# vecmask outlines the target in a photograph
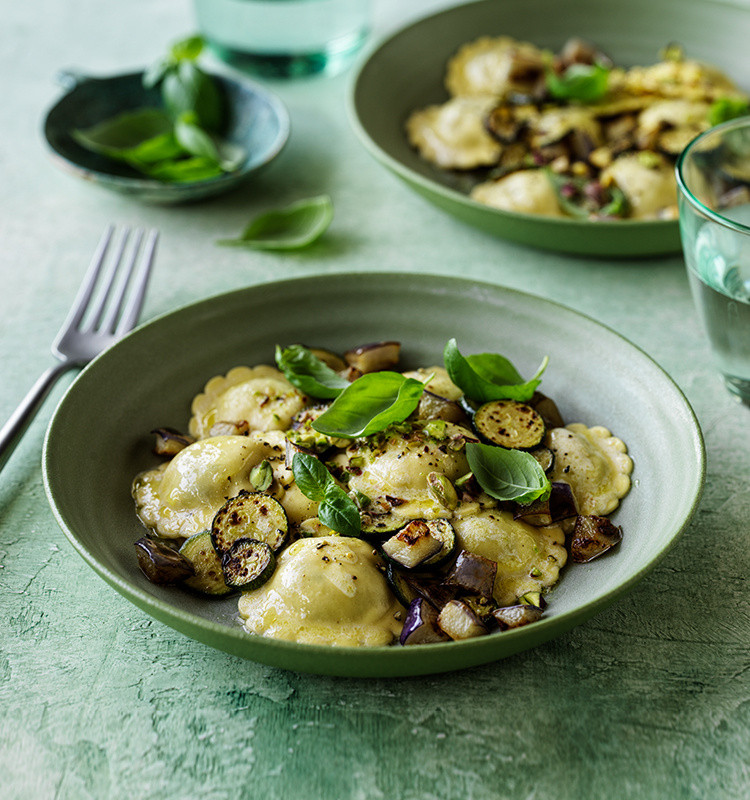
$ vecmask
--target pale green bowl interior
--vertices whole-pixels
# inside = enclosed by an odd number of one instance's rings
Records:
[[[645,354],[600,324],[553,303],[492,285],[428,275],[359,274],[299,279],[254,287],[197,303],[156,320],[135,331],[85,369],[63,398],[49,427],[44,450],[44,482],[57,519],[75,548],[106,581],[152,616],[198,640],[250,659],[295,670],[344,675],[377,676],[420,674],[455,669],[498,659],[556,636],[605,607],[647,573],[675,541],[693,512],[703,484],[704,458],[701,433],[687,401],[669,377]],[[148,583],[137,567],[132,543],[145,533],[134,515],[129,486],[135,473],[155,463],[149,431],[158,426],[186,427],[191,400],[209,378],[239,364],[271,363],[274,345],[298,342],[341,350],[358,343],[395,338],[402,342],[407,366],[440,364],[443,345],[455,335],[463,352],[501,351],[529,375],[546,353],[551,360],[542,389],[556,399],[566,420],[605,425],[627,442],[635,464],[633,488],[614,518],[624,528],[624,540],[618,550],[589,564],[570,567],[550,597],[549,613],[541,622],[516,630],[463,643],[368,650],[300,645],[249,636],[235,623],[236,600],[208,600]]]

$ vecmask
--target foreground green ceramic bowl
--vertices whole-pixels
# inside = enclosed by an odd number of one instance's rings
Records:
[[[213,76],[226,100],[227,120],[221,135],[228,141],[244,148],[248,156],[238,170],[206,180],[182,183],[172,183],[150,179],[128,166],[87,150],[74,140],[71,133],[75,128],[85,129],[125,111],[160,106],[160,95],[158,89],[144,89],[142,82],[142,72],[101,78],[65,72],[57,77],[67,91],[49,111],[44,122],[44,136],[54,164],[66,172],[98,186],[148,203],[169,205],[190,202],[218,195],[236,187],[274,159],[281,151],[289,137],[290,123],[288,112],[279,98],[259,85],[247,80],[238,81],[222,76]]]
[[[132,333],[86,368],[72,385],[54,415],[46,437],[43,461],[45,486],[57,520],[78,552],[110,585],[151,616],[202,642],[248,659],[288,669],[336,675],[391,676],[441,672],[494,661],[558,636],[608,605],[643,577],[674,543],[695,510],[704,478],[704,452],[700,430],[688,403],[673,382],[648,356],[607,328],[560,305],[494,285],[428,275],[352,274],[291,280],[248,288],[201,302],[157,319]],[[627,443],[635,464],[632,489],[613,518],[624,528],[624,540],[617,550],[585,565],[571,565],[549,597],[549,607],[542,621],[525,627],[464,642],[407,647],[339,648],[288,643],[245,634],[236,621],[236,599],[210,600],[149,583],[137,568],[133,543],[145,533],[135,514],[129,486],[136,473],[155,464],[150,430],[163,425],[185,430],[192,400],[208,379],[241,364],[272,363],[275,345],[300,342],[341,351],[353,345],[386,339],[400,339],[406,366],[439,364],[445,342],[455,335],[463,353],[494,351],[508,356],[524,375],[532,373],[545,353],[551,360],[541,388],[556,400],[566,421],[606,425]]]
[[[423,197],[451,215],[486,232],[527,245],[568,253],[617,257],[646,256],[680,252],[680,241],[677,221],[645,221],[591,222],[569,218],[549,218],[494,209],[468,199],[459,175],[439,170],[421,159],[409,145],[404,134],[404,124],[411,111],[449,98],[442,83],[448,58],[463,44],[484,35],[509,35],[556,51],[570,37],[589,39],[607,51],[617,64],[628,66],[650,64],[658,60],[660,50],[673,41],[683,45],[688,56],[719,66],[744,88],[749,89],[750,51],[745,44],[750,23],[750,7],[700,0],[564,0],[484,0],[444,11],[412,24],[378,45],[363,62],[351,86],[349,109],[354,128],[372,155]]]

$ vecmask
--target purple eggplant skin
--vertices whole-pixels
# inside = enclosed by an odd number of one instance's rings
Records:
[[[491,560],[462,549],[457,558],[454,566],[447,578],[446,582],[459,588],[470,594],[475,594],[485,597],[492,597],[494,589],[494,584],[497,571],[497,563]]]
[[[422,597],[413,600],[409,606],[403,628],[400,637],[400,644],[405,646],[409,645],[426,644],[448,641],[450,638],[437,626],[438,610]]]
[[[585,563],[594,559],[618,544],[622,539],[623,535],[622,528],[614,524],[606,517],[591,515],[578,515],[569,546],[571,560],[576,563]]]
[[[551,491],[548,499],[544,501],[538,501],[526,506],[519,506],[514,512],[514,519],[519,519],[531,525],[543,527],[578,515],[576,504],[570,485],[561,481],[551,483]]]
[[[191,562],[180,553],[167,544],[148,537],[144,537],[135,542],[136,554],[139,567],[146,577],[153,583],[160,585],[170,585],[179,583],[194,575],[195,570]]]
[[[500,630],[505,630],[519,627],[540,620],[543,614],[542,608],[534,606],[522,604],[497,608],[491,613]]]

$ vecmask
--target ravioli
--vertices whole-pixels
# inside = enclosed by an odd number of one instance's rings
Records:
[[[663,156],[653,152],[643,151],[638,153],[630,153],[620,156],[602,172],[601,180],[603,185],[616,184],[627,198],[631,210],[630,217],[638,219],[677,218],[677,190],[673,168]]]
[[[535,527],[514,518],[511,512],[491,508],[465,517],[458,515],[452,522],[462,548],[498,563],[494,589],[495,600],[501,605],[510,605],[527,592],[544,590],[555,584],[566,561],[565,535],[559,526]]]
[[[484,117],[495,102],[490,98],[462,97],[453,99],[442,105],[435,105],[415,112],[407,119],[406,127],[409,140],[424,159],[444,169],[468,169],[496,164],[500,156],[501,146],[487,131],[484,125]]]
[[[416,426],[411,432],[394,432],[375,444],[356,444],[333,461],[349,471],[349,489],[373,500],[388,497],[394,515],[406,520],[419,518],[434,519],[444,515],[445,509],[428,491],[427,475],[432,472],[443,473],[451,482],[469,471],[463,445],[465,437],[474,440],[474,435],[460,426],[449,423],[439,426],[440,438],[425,433],[427,426]]]
[[[192,404],[192,417],[189,424],[190,433],[197,438],[209,437],[214,425],[221,422],[247,422],[250,429],[260,431],[285,430],[290,426],[292,418],[306,405],[307,398],[293,387],[280,371],[266,364],[252,368],[242,366],[232,369],[224,376],[217,376],[208,381],[203,392],[195,397]]]
[[[555,455],[554,464],[550,477],[551,481],[561,481],[570,485],[580,514],[604,516],[613,512],[630,489],[630,477],[633,467],[633,463],[622,440],[611,435],[610,431],[602,426],[588,427],[579,423],[574,423],[562,428],[553,428],[547,435],[547,445]]]
[[[556,193],[547,175],[542,170],[521,170],[505,176],[495,181],[490,181],[479,184],[472,191],[470,196],[474,200],[489,206],[507,211],[552,216],[562,216]]]
[[[275,481],[270,492],[280,501],[292,523],[301,521],[317,513],[317,504],[305,497],[294,483],[292,474],[284,462],[285,442],[283,433],[272,431],[267,433],[256,432],[246,436],[217,436],[199,440],[180,451],[174,458],[155,469],[143,472],[134,479],[132,492],[136,505],[136,513],[145,526],[164,538],[182,538],[209,528],[216,512],[227,500],[243,490],[254,491],[250,477],[251,470],[265,460],[272,466]]]
[[[431,366],[402,373],[407,377],[412,377],[425,383],[425,388],[430,392],[443,398],[453,401],[459,400],[462,396],[462,391],[451,380],[446,369],[441,366]]]
[[[508,36],[480,38],[461,47],[448,63],[446,71],[445,86],[452,96],[491,96],[498,99],[512,92],[523,92],[532,87],[544,65],[543,52],[532,44],[518,41]]]
[[[382,572],[382,563],[372,545],[360,539],[336,536],[299,539],[280,554],[276,570],[270,580],[260,588],[243,594],[238,605],[240,617],[246,630],[251,633],[290,641],[339,646],[379,646],[391,644],[403,627],[404,610],[391,593]]]

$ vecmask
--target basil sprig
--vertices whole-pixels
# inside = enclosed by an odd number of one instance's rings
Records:
[[[390,371],[381,371],[363,375],[345,388],[325,411],[312,423],[312,427],[319,432],[331,436],[351,439],[369,435],[384,430],[390,425],[404,421],[417,407],[424,390],[424,382]]]
[[[527,452],[507,449],[497,446],[474,443],[467,443],[465,448],[469,466],[475,478],[484,491],[491,496],[502,501],[512,501],[524,505],[547,498],[551,490],[551,484],[538,461]]]
[[[320,399],[335,399],[350,383],[313,354],[310,350],[300,345],[292,345],[283,349],[279,346],[276,347],[275,356],[276,364],[291,384],[305,394]]]
[[[336,482],[323,464],[311,454],[297,453],[293,456],[292,469],[295,481],[301,492],[310,499],[318,503],[318,517],[322,523],[341,535],[357,537],[361,530],[361,518],[356,504]]]
[[[548,69],[545,76],[547,89],[552,97],[559,100],[572,100],[587,103],[595,102],[606,94],[608,87],[610,68],[600,64],[586,64],[574,63],[567,67],[562,74],[558,75],[554,70]]]
[[[530,399],[541,382],[541,376],[546,368],[548,360],[546,356],[533,378],[525,382],[512,363],[502,355],[486,353],[464,357],[460,352],[454,337],[446,344],[444,351],[444,365],[453,383],[460,388],[469,399],[483,403],[495,400],[509,399],[523,402]]]
[[[121,113],[88,128],[72,131],[71,135],[82,147],[111,159],[123,162],[149,177],[166,182],[181,183],[207,180],[238,169],[247,157],[242,148],[221,140],[217,135],[226,116],[224,100],[217,82],[198,67],[196,60],[204,47],[201,37],[192,37],[174,44],[168,54],[144,73],[143,82],[145,88],[159,87],[162,107],[154,108],[144,107]]]

